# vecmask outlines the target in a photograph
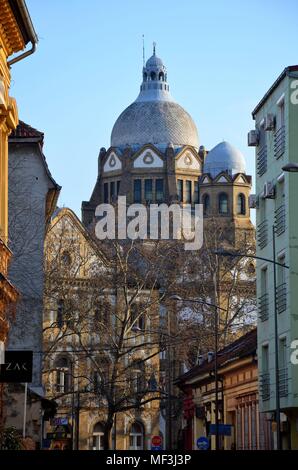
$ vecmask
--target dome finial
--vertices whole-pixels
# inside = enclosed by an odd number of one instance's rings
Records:
[[[156,42],[153,42],[153,56],[157,55],[156,54]]]

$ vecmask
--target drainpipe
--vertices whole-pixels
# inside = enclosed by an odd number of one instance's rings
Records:
[[[38,38],[33,26],[31,18],[26,5],[25,0],[16,0],[19,9],[23,20],[26,27],[26,29],[32,45],[31,49],[23,53],[7,62],[8,66],[10,67],[14,64],[20,61],[33,54],[36,50],[37,46]]]

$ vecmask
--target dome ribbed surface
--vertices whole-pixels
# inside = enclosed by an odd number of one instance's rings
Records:
[[[199,149],[199,140],[196,126],[190,115],[177,103],[170,101],[150,101],[148,102],[136,101],[123,111],[117,120],[113,128],[111,138],[111,146],[116,147],[123,147],[127,145],[134,146],[141,146],[146,144],[161,145],[167,145],[170,143],[177,147],[189,145]]]
[[[236,148],[227,142],[224,141],[215,146],[207,155],[204,165],[204,173],[210,173],[213,178],[222,172],[227,172],[232,175],[238,173],[245,173],[246,169],[245,160],[243,154]]]

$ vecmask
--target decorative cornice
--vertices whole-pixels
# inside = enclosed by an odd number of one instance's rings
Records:
[[[25,47],[25,42],[16,18],[9,4],[8,0],[0,0],[0,36],[2,44],[5,50],[5,53],[7,57],[11,55],[24,49]]]

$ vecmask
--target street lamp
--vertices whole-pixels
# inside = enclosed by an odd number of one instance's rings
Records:
[[[218,400],[218,381],[219,383],[218,376],[218,310],[227,311],[227,310],[215,304],[204,301],[192,299],[184,299],[177,295],[173,295],[169,297],[170,299],[182,302],[188,302],[206,305],[213,307],[215,311],[215,342],[214,365],[214,369],[215,391],[215,450],[219,450],[219,438],[218,427],[219,423],[218,416],[219,407]]]
[[[276,261],[275,234],[275,227],[273,224],[272,228],[273,236],[273,259],[270,259],[258,256],[248,254],[244,253],[232,252],[220,250],[213,253],[222,256],[238,257],[242,257],[258,259],[274,264],[273,274],[274,272],[274,316],[275,344],[275,379],[276,385],[275,389],[276,393],[276,413],[277,435],[277,450],[280,450],[282,448],[281,435],[280,412],[280,401],[279,378],[279,370],[278,329],[277,299],[276,270],[276,266],[280,266],[286,269],[289,269],[289,266],[283,264]],[[297,166],[297,172],[298,170],[298,164]],[[289,169],[284,171],[290,171]]]
[[[289,163],[282,167],[282,170],[286,172],[294,172],[292,173],[298,172],[298,164],[296,163],[290,163],[292,162]]]

